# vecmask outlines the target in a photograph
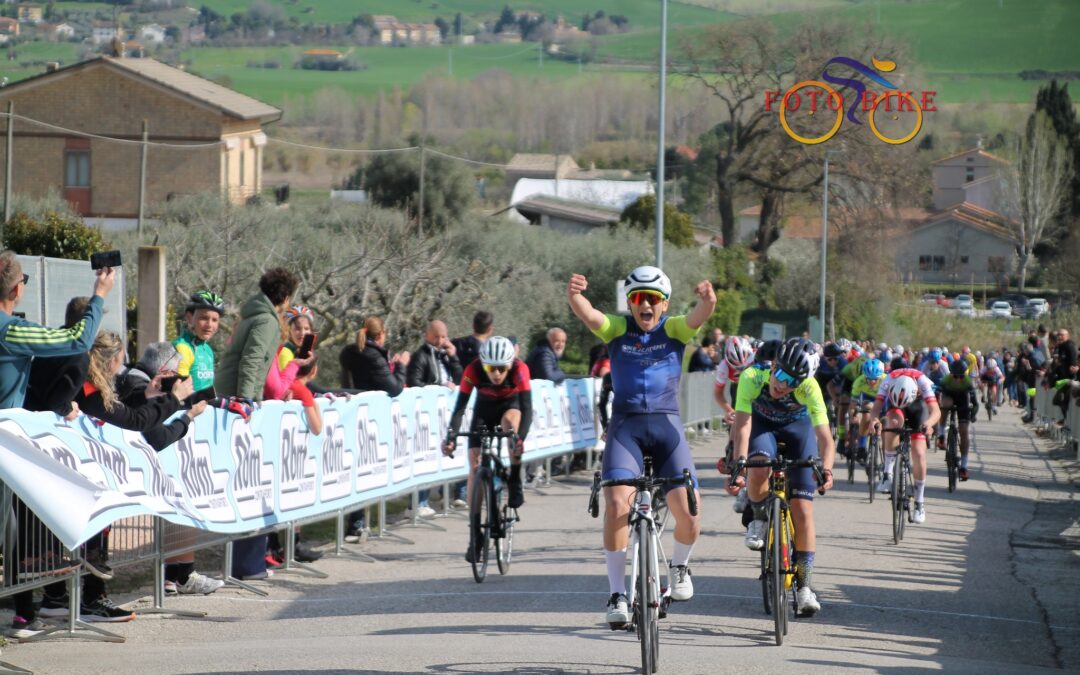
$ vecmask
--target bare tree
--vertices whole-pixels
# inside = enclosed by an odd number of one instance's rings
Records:
[[[1000,181],[1004,192],[1004,213],[1010,217],[1005,224],[1012,234],[1018,256],[1019,291],[1025,290],[1027,271],[1035,247],[1053,236],[1060,226],[1058,217],[1066,206],[1066,199],[1069,195],[1073,171],[1070,150],[1064,140],[1055,130],[1051,120],[1045,112],[1037,111],[1029,117],[1026,129],[1018,144],[1018,160],[1014,166],[1006,170]]]

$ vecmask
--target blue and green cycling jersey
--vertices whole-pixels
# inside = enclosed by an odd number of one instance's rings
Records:
[[[852,385],[851,398],[856,398],[865,397],[869,399],[875,399],[878,392],[880,380],[874,380],[872,386],[864,375],[859,375]]]
[[[200,391],[214,385],[214,377],[215,359],[213,350],[209,344],[196,338],[190,331],[186,330],[172,342],[181,356],[181,361],[176,373],[183,377],[191,377],[194,391]]]
[[[612,409],[614,413],[679,413],[678,397],[683,357],[686,345],[699,331],[688,326],[686,316],[663,317],[655,328],[647,332],[642,330],[635,321],[624,316],[605,314],[604,323],[592,333],[607,344],[611,362],[612,385],[614,394]]]
[[[770,394],[768,386],[771,375],[770,371],[755,369],[746,369],[740,377],[737,400],[735,407],[736,411],[754,415],[776,425],[784,426],[809,416],[811,425],[815,427],[828,424],[826,408],[818,382],[813,378],[807,378],[796,388],[778,399]]]
[[[855,359],[848,363],[841,369],[841,373],[848,381],[853,382],[862,374],[862,367],[869,358],[865,355],[860,355]]]

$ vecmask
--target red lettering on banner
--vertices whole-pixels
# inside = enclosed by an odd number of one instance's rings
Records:
[[[801,98],[798,92],[789,92],[784,97],[782,105],[791,111],[797,111],[801,105]]]
[[[843,99],[841,95],[837,92],[831,92],[827,98],[827,102],[829,107],[832,111],[836,111],[840,109],[843,105]]]
[[[910,112],[914,112],[915,110],[912,104],[914,100],[912,91],[897,92],[898,107],[898,111],[902,111],[906,108]]]
[[[815,89],[811,89],[809,94],[811,102],[811,112],[816,112],[817,108],[817,98],[820,92]]]
[[[778,90],[765,90],[765,112],[772,112],[772,106],[776,101],[779,97],[780,93]]]
[[[924,90],[922,93],[921,102],[921,107],[923,111],[937,111],[937,109],[934,105],[933,99],[937,92]]]
[[[877,99],[877,95],[873,92],[865,89],[862,95],[862,112],[868,112],[872,110]]]

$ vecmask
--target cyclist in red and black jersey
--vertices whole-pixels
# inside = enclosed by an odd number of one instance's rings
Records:
[[[479,357],[467,366],[463,374],[443,451],[447,456],[454,451],[458,432],[471,394],[475,388],[477,395],[470,428],[469,447],[470,470],[467,479],[467,502],[472,504],[473,473],[479,464],[481,436],[477,433],[481,426],[491,430],[500,425],[503,431],[515,430],[518,437],[517,446],[512,449],[508,498],[508,506],[518,509],[524,502],[523,487],[521,479],[521,458],[524,440],[531,424],[532,410],[530,373],[527,365],[515,356],[514,345],[505,337],[493,336],[483,344]]]

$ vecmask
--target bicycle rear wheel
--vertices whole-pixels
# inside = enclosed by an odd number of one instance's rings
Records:
[[[769,542],[771,572],[770,576],[771,582],[774,628],[774,636],[777,646],[782,645],[785,632],[786,612],[787,599],[785,581],[786,576],[785,571],[783,549],[785,545],[781,507],[779,499],[774,499],[770,516],[770,544]]]
[[[760,574],[759,578],[761,583],[765,615],[769,615],[772,611],[772,598],[773,596],[771,578],[770,551],[770,547],[767,545],[761,549],[760,554],[761,559],[760,566]]]
[[[478,583],[482,583],[486,576],[490,548],[493,514],[493,496],[494,491],[491,472],[486,467],[482,467],[476,472],[471,499],[470,512],[471,534],[470,543],[472,547],[472,569],[474,580]]]
[[[873,435],[869,437],[868,450],[867,472],[869,487],[869,502],[873,503],[879,480],[881,447],[880,446],[880,436]]]
[[[849,445],[847,460],[848,478],[848,484],[854,484],[855,480],[856,455],[856,451],[852,450]]]
[[[658,622],[659,582],[655,562],[654,541],[647,521],[643,519],[638,524],[639,545],[638,550],[638,619],[637,626],[642,658],[642,672],[646,675],[651,675],[658,669]]]
[[[946,455],[945,459],[946,461],[948,477],[948,491],[951,493],[955,491],[957,486],[958,472],[958,434],[955,427],[950,426],[948,433]]]

